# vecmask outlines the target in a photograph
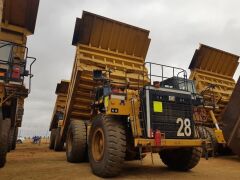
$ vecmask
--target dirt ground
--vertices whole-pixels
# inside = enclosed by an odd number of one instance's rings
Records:
[[[39,179],[43,180],[58,179],[67,179],[71,180],[78,179],[101,179],[92,174],[88,163],[73,164],[66,162],[65,152],[56,152],[48,150],[47,144],[35,145],[27,143],[29,144],[21,144],[17,146],[17,150],[13,151],[8,154],[6,166],[0,170],[0,180],[25,179]],[[154,165],[152,165],[150,155],[149,155],[144,159],[142,164],[138,161],[126,162],[123,170],[119,177],[114,179],[240,179],[240,157],[232,156],[213,158],[209,160],[202,159],[197,167],[188,172],[176,172],[168,170],[160,160],[158,155],[154,154]]]

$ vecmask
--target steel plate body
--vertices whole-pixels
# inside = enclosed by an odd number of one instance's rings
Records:
[[[222,117],[223,127],[223,132],[224,136],[227,141],[227,145],[237,154],[240,156],[240,77],[231,96],[230,100]]]

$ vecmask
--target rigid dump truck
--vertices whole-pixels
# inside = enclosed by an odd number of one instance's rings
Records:
[[[36,59],[28,55],[28,49],[26,46],[27,36],[34,33],[35,26],[38,8],[39,0],[0,0],[0,25],[1,23],[0,30],[0,167],[3,167],[6,161],[6,157],[7,151],[15,149],[17,136],[19,127],[21,127],[22,119],[24,111],[24,100],[30,92],[32,74],[31,72],[31,68]],[[28,81],[28,87],[24,86],[27,79]],[[30,70],[26,70],[28,66]]]
[[[169,168],[183,171],[191,169],[197,165],[200,159],[203,145],[205,141],[199,138],[195,130],[195,125],[193,119],[192,107],[196,100],[188,89],[187,82],[187,75],[186,71],[180,68],[172,67],[154,63],[146,63],[145,59],[150,42],[149,35],[149,31],[130,25],[84,11],[81,19],[77,17],[72,43],[76,48],[76,54],[68,90],[65,108],[63,115],[63,121],[57,124],[60,130],[56,136],[60,138],[59,145],[63,148],[64,142],[66,142],[66,151],[67,161],[75,163],[89,160],[93,173],[101,177],[110,177],[118,175],[121,171],[124,160],[140,160],[145,156],[147,152],[155,153],[159,153],[161,159]],[[179,85],[175,87],[173,79],[182,79]]]
[[[62,150],[62,148],[63,144],[60,143],[61,141],[59,143],[61,127],[63,119],[64,112],[66,104],[67,94],[68,93],[69,81],[63,80],[61,82],[57,84],[56,90],[55,93],[57,96],[51,121],[49,131],[51,131],[50,141],[49,146],[50,149],[54,149],[55,151]],[[58,135],[58,137],[55,136]]]
[[[238,132],[240,132],[240,126],[239,128],[240,118],[239,120],[240,113],[240,109],[236,102],[240,102],[240,98],[239,93],[239,81],[237,86],[233,77],[234,75],[239,63],[239,56],[230,53],[205,45],[201,44],[199,48],[195,52],[189,67],[191,73],[189,78],[195,81],[196,88],[197,92],[204,97],[204,108],[194,108],[194,116],[196,123],[201,125],[205,128],[205,132],[208,136],[208,138],[211,142],[213,151],[213,154],[220,154],[226,150],[226,145],[236,153],[240,156],[240,141]]]

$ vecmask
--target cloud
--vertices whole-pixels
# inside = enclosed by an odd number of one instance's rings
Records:
[[[169,65],[178,66],[187,69],[194,52],[200,42],[218,48],[240,55],[240,38],[239,34],[240,30],[240,19],[239,10],[240,2],[236,0],[229,1],[219,0],[205,0],[201,1],[193,0],[186,0],[182,1],[178,0],[134,0],[130,1],[124,0],[71,0],[67,1],[61,0],[55,1],[41,0],[38,15],[35,34],[28,38],[29,55],[37,57],[37,61],[33,68],[34,76],[32,84],[32,92],[26,101],[25,106],[25,113],[21,132],[28,135],[41,132],[43,136],[48,129],[51,118],[56,96],[54,95],[56,84],[62,79],[70,79],[73,62],[75,54],[75,47],[71,45],[72,38],[76,17],[81,17],[82,11],[85,10],[121,21],[150,30],[150,38],[152,39],[148,53],[147,60]],[[240,72],[238,69],[235,78],[239,76]]]

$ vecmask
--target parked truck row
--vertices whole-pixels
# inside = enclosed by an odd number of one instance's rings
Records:
[[[191,74],[187,76],[187,71],[181,68],[145,61],[150,43],[149,32],[148,30],[84,11],[81,18],[77,17],[72,42],[76,49],[74,63],[70,80],[63,80],[58,84],[55,92],[57,96],[50,126],[51,134],[49,148],[59,152],[65,148],[67,161],[74,163],[79,162],[89,161],[93,173],[101,177],[112,177],[118,175],[121,171],[124,161],[135,160],[142,160],[149,153],[158,153],[160,158],[169,169],[184,171],[194,168],[202,157],[214,156],[229,149],[240,156],[240,144],[239,140],[240,124],[239,94],[240,80],[236,83],[233,77],[238,65],[239,56],[202,44],[195,52],[189,67]],[[0,0],[0,139],[0,168],[5,165],[7,152],[15,149],[18,130],[21,125],[24,112],[24,100],[30,94],[32,73],[31,68],[36,59],[28,55],[27,36],[34,34],[38,8],[39,0]]]
[[[67,162],[78,162],[89,161],[94,174],[103,177],[111,177],[120,173],[124,160],[142,160],[147,152],[159,153],[161,160],[170,168],[176,170],[189,170],[198,164],[201,156],[213,156],[220,153],[224,149],[229,148],[239,155],[240,144],[239,139],[239,118],[240,112],[238,104],[240,98],[237,92],[239,85],[235,85],[233,77],[238,65],[239,56],[201,44],[194,54],[189,67],[191,73],[189,77],[184,69],[159,64],[151,62],[145,62],[148,48],[150,44],[149,31],[144,29],[140,28],[84,11],[81,18],[77,18],[72,43],[77,48],[71,78],[69,82],[62,81],[57,85],[57,97],[50,127],[51,134],[50,149],[62,150],[65,143]],[[64,89],[61,93],[58,89]]]

